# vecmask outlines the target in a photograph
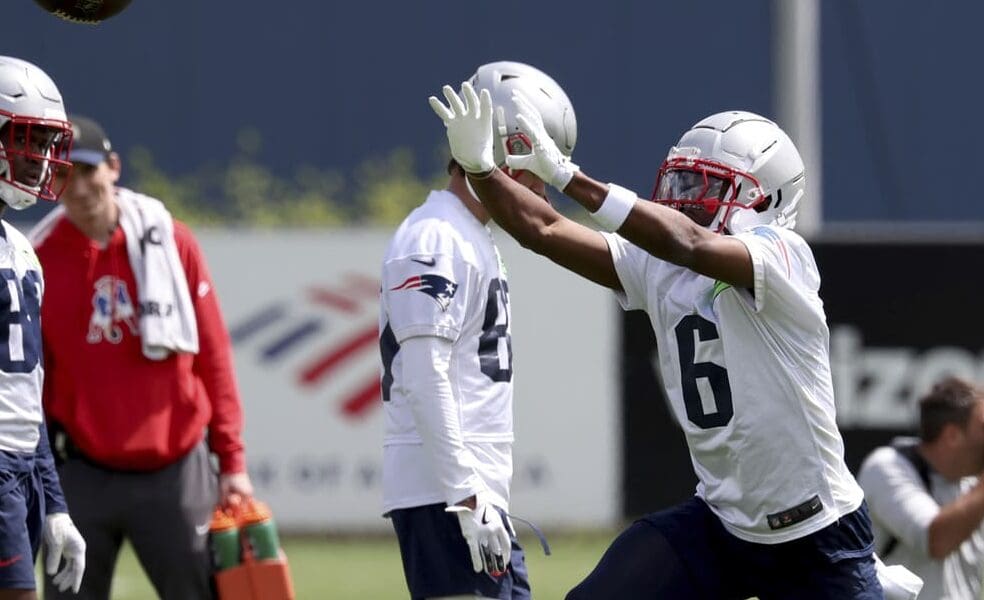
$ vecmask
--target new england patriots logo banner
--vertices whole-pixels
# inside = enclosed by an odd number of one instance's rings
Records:
[[[435,273],[409,277],[401,284],[395,287],[391,288],[391,291],[406,290],[416,290],[424,293],[430,296],[441,306],[442,310],[446,311],[459,285]]]

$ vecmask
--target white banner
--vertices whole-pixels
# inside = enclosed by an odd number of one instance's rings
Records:
[[[246,420],[247,461],[259,497],[270,504],[281,527],[310,530],[360,530],[389,528],[381,514],[380,474],[382,415],[379,382],[378,312],[379,268],[390,231],[344,229],[317,231],[205,231],[198,235],[213,275],[233,342]],[[508,272],[511,296],[515,384],[515,443],[512,512],[548,527],[607,527],[617,522],[619,467],[616,305],[610,293],[519,247],[501,231],[495,232]]]

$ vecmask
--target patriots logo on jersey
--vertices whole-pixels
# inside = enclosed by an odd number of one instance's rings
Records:
[[[441,306],[442,310],[446,311],[457,289],[457,284],[440,275],[434,274],[425,274],[410,277],[398,286],[391,288],[391,291],[406,290],[414,290],[422,292],[430,296]]]

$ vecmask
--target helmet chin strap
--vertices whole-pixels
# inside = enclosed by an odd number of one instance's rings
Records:
[[[475,191],[466,175],[464,178],[468,190],[474,200],[480,203],[482,203],[481,199],[480,199]]]
[[[37,196],[15,187],[6,181],[0,181],[0,200],[6,206],[16,210],[22,210],[35,204],[37,200]]]

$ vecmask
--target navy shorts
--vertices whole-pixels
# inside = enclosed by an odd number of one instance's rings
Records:
[[[36,589],[34,562],[41,543],[43,530],[45,509],[43,488],[33,455],[24,455],[0,450],[0,589]]]
[[[391,511],[389,515],[396,532],[408,587],[413,600],[459,595],[473,595],[504,600],[527,600],[532,598],[523,550],[513,536],[511,560],[504,575],[494,578],[484,572],[474,573],[467,543],[462,535],[457,515],[445,512],[446,505],[442,503]]]
[[[703,500],[695,497],[675,507],[648,515],[637,521],[615,539],[591,574],[568,594],[567,600],[583,600],[599,598],[618,598],[623,600],[664,599],[744,599],[755,595],[761,600],[799,599],[810,600],[882,600],[883,592],[875,573],[871,524],[866,505],[819,531],[800,539],[775,545],[746,542],[729,533]]]

